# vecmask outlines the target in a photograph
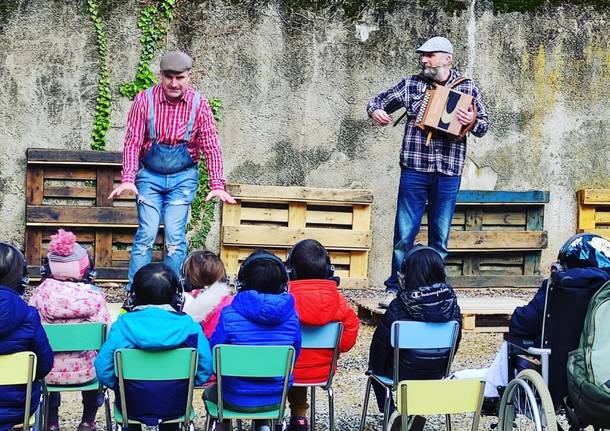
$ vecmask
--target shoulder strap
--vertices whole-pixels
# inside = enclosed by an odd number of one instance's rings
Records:
[[[195,91],[192,107],[189,119],[183,139],[183,141],[188,143],[193,129],[194,121],[195,123],[196,112],[200,102],[201,96],[199,92]]]
[[[153,95],[152,91],[153,87],[151,87],[146,90],[146,95],[148,103],[148,128],[149,136],[152,142],[156,143],[157,138],[155,128],[155,112],[154,108]]]
[[[461,83],[467,80],[469,80],[471,79],[463,76],[458,78],[449,85],[449,88],[454,88]]]

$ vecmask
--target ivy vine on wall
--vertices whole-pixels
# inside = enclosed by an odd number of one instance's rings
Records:
[[[110,126],[111,102],[111,98],[109,74],[108,60],[107,39],[106,31],[99,13],[99,6],[97,0],[87,0],[89,16],[95,27],[96,31],[100,64],[96,110],[93,127],[91,135],[92,139],[91,148],[98,151],[104,151],[106,144],[106,134]]]

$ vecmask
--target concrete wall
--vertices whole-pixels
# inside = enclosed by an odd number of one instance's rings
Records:
[[[369,98],[419,67],[413,49],[430,35],[447,35],[455,44],[458,68],[474,78],[483,93],[493,127],[483,139],[469,139],[469,157],[462,188],[516,190],[540,189],[552,192],[544,223],[549,232],[549,250],[543,254],[543,265],[549,264],[563,240],[575,231],[575,190],[581,187],[610,186],[610,99],[610,30],[607,1],[553,2],[481,1],[344,1],[342,7],[323,7],[312,1],[208,1],[180,0],[166,45],[187,50],[196,58],[195,85],[211,97],[220,97],[224,103],[220,130],[227,180],[263,184],[372,188],[374,192],[374,244],[370,262],[373,284],[379,286],[389,270],[392,229],[399,172],[398,159],[402,132],[399,128],[374,128],[363,111]],[[0,238],[22,242],[24,225],[25,148],[31,147],[88,149],[96,98],[98,62],[95,34],[83,1],[5,0],[0,7],[0,221]],[[142,2],[106,0],[103,11],[108,33],[114,100],[108,150],[120,150],[129,102],[117,93],[118,84],[133,78],[139,52],[137,18]],[[210,246],[217,244],[217,232],[210,237]]]

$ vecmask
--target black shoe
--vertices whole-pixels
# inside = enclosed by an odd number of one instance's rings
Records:
[[[409,427],[409,431],[423,431],[426,423],[426,418],[418,415],[417,415],[413,417],[413,419],[410,429]]]
[[[291,415],[289,424],[286,430],[287,431],[309,431],[309,426],[306,418],[301,416],[292,416]]]
[[[499,397],[491,397],[487,398],[484,398],[481,409],[481,416],[498,416],[500,399]]]

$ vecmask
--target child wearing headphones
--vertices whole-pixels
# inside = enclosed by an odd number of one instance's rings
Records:
[[[42,322],[46,324],[61,323],[77,323],[88,322],[111,323],[104,294],[93,283],[94,265],[85,249],[76,242],[76,236],[71,232],[59,229],[56,235],[52,235],[48,248],[47,260],[41,272],[44,279],[33,293],[28,303],[38,310]],[[57,353],[54,359],[53,368],[45,380],[49,384],[84,384],[95,380],[96,376],[93,362],[98,352],[94,351]],[[96,429],[95,419],[97,411],[103,400],[103,395],[96,390],[82,391],[83,409],[81,421],[77,431],[91,431]],[[59,431],[59,417],[58,412],[61,401],[60,393],[54,392],[49,394],[48,431]]]
[[[359,318],[338,290],[338,279],[334,275],[334,268],[331,264],[329,255],[325,248],[316,240],[308,239],[295,244],[289,254],[286,264],[290,278],[289,291],[295,300],[295,305],[301,325],[321,326],[331,322],[343,322],[343,331],[339,348],[342,353],[350,350],[356,342],[359,326]],[[329,349],[303,349],[294,367],[294,382],[304,384],[325,381],[328,376],[333,354]],[[288,391],[288,399],[291,415],[288,431],[308,431],[309,427],[306,417],[308,406],[307,386],[295,386]]]
[[[376,374],[392,379],[394,366],[393,349],[390,343],[391,325],[396,321],[447,322],[453,320],[461,324],[461,315],[456,296],[452,287],[446,283],[446,275],[443,259],[439,252],[429,246],[415,245],[405,256],[398,275],[400,289],[396,297],[390,304],[373,335],[369,357],[369,369]],[[411,349],[400,352],[399,380],[439,379],[444,377],[449,353],[448,349],[430,349],[422,350]],[[385,392],[383,387],[373,380],[373,387],[380,412],[384,412],[385,402]],[[410,430],[423,429],[424,417],[418,417]],[[391,400],[390,413],[395,411],[395,403]],[[392,426],[392,430],[396,426],[400,427],[400,417]]]
[[[51,370],[53,363],[53,352],[50,346],[36,309],[27,305],[21,297],[24,293],[28,283],[26,263],[22,253],[14,246],[4,242],[0,242],[0,355],[5,355],[27,351],[32,351],[37,357],[35,379],[32,385],[31,404],[30,414],[34,414],[38,407],[41,394],[41,386],[40,382]],[[6,385],[0,391],[0,430],[5,431],[23,422],[25,410],[25,385]]]
[[[287,293],[288,275],[284,264],[278,257],[264,250],[257,250],[246,259],[241,265],[236,282],[237,294],[230,305],[222,309],[217,327],[210,341],[212,349],[219,344],[258,345],[285,345],[294,346],[297,358],[301,347],[301,338],[299,321],[295,310],[293,297]],[[235,377],[223,377],[222,382],[223,405],[230,410],[252,413],[273,408],[279,408],[283,383],[281,379],[242,379]],[[217,385],[213,384],[204,391],[204,399],[218,402]],[[269,424],[265,421],[255,421],[256,431],[269,431]],[[220,430],[230,430],[229,421],[224,421],[215,429]]]
[[[122,348],[132,348],[155,351],[189,347],[198,349],[198,362],[194,384],[199,385],[207,382],[212,372],[212,363],[209,344],[203,333],[200,325],[181,311],[183,300],[179,278],[170,267],[162,263],[149,263],[138,270],[133,279],[132,290],[134,305],[132,311],[119,315],[118,319],[112,326],[107,340],[95,361],[95,366],[99,380],[118,394],[118,381],[114,367],[114,352]],[[178,424],[159,424],[160,420],[179,417],[183,414],[186,401],[188,382],[180,380],[170,381],[126,381],[125,386],[130,417],[149,426],[158,426],[161,431],[178,430]],[[130,425],[129,430],[139,429],[139,426]]]
[[[182,278],[184,291],[189,293],[184,308],[184,312],[190,315],[196,322],[200,322],[206,337],[210,339],[218,323],[221,310],[232,302],[233,297],[227,282],[225,267],[217,254],[207,250],[192,252],[185,260],[182,267]]]

